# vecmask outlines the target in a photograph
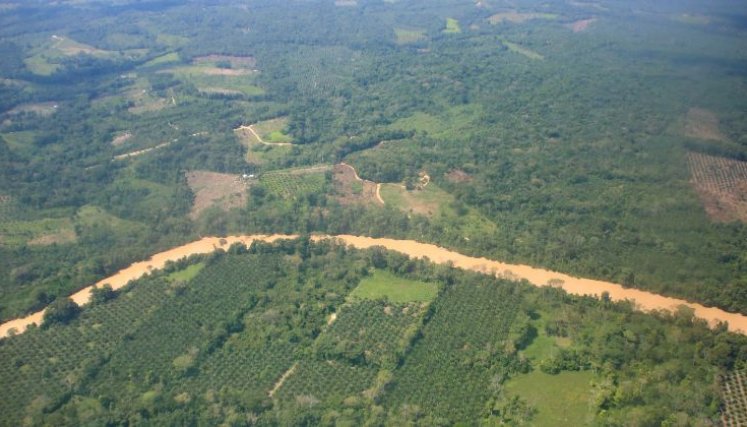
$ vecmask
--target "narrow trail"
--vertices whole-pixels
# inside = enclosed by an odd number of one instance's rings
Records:
[[[550,285],[561,288],[570,294],[599,296],[606,291],[612,301],[632,300],[640,311],[671,310],[683,305],[693,309],[696,317],[706,320],[712,325],[718,322],[727,322],[730,331],[747,335],[747,316],[728,312],[675,298],[662,296],[646,291],[624,287],[618,284],[590,279],[574,277],[566,274],[519,264],[509,264],[480,257],[472,257],[431,244],[417,242],[412,240],[403,240],[347,235],[330,236],[321,235],[312,237],[316,241],[332,237],[345,244],[361,249],[379,246],[416,258],[426,258],[435,263],[442,264],[449,263],[455,267],[514,280],[525,280],[536,286],[546,286]],[[255,240],[271,242],[280,239],[294,238],[294,235],[243,235],[245,236],[208,237],[153,255],[149,260],[137,262],[107,278],[100,281],[75,293],[71,297],[77,304],[86,304],[90,299],[90,289],[108,284],[117,289],[155,269],[163,268],[167,261],[175,261],[193,254],[202,254],[209,253],[219,248],[225,249],[235,243],[250,244]],[[43,310],[26,317],[9,321],[0,325],[0,338],[8,336],[12,330],[16,333],[23,332],[29,325],[42,323]]]
[[[275,393],[281,388],[284,383],[295,371],[299,363],[296,362],[283,374],[275,384],[268,394],[271,399]]]
[[[363,183],[368,183],[376,186],[375,196],[378,202],[382,205],[386,204],[380,194],[381,187],[382,183],[376,183],[372,181],[363,179],[358,175],[356,170],[353,166],[348,164],[344,162],[341,162],[340,165],[350,168],[353,173],[356,180]]]
[[[293,143],[283,142],[272,142],[264,141],[261,137],[255,130],[252,125],[242,125],[234,130],[246,130],[250,131],[259,143],[270,146],[291,146]]]
[[[162,148],[168,146],[172,142],[167,142],[159,144],[153,147],[143,149],[119,155],[114,156],[114,160],[121,160],[142,155],[154,150]]]

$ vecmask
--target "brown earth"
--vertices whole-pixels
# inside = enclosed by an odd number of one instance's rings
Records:
[[[579,20],[572,23],[568,24],[568,27],[575,33],[581,32],[586,30],[589,26],[589,25],[597,20],[595,19],[596,18],[593,18],[589,19]]]
[[[691,182],[699,196],[709,217],[716,221],[723,222],[739,221],[747,222],[747,162],[692,152],[688,154],[688,164],[691,174]]]
[[[122,134],[117,136],[111,141],[111,145],[116,146],[114,147],[121,145],[131,138],[132,134],[130,132],[126,132]]]
[[[213,63],[221,61],[226,61],[230,63],[232,67],[241,68],[254,68],[256,65],[256,59],[252,56],[232,56],[226,55],[210,54],[212,55],[201,56],[193,58],[193,63]]]
[[[687,114],[684,129],[685,135],[690,137],[707,140],[713,140],[724,141],[726,138],[719,129],[719,119],[714,113],[708,110],[700,108],[690,108]]]
[[[371,181],[361,179],[357,174],[353,167],[344,163],[340,163],[333,167],[333,181],[335,197],[342,205],[361,204],[383,204],[379,195],[377,198],[377,184]]]
[[[612,301],[632,301],[637,309],[644,311],[663,310],[675,310],[679,307],[685,306],[693,310],[695,316],[707,321],[712,325],[721,322],[728,323],[728,329],[736,333],[747,334],[747,316],[728,312],[675,298],[667,297],[636,289],[626,288],[618,284],[596,280],[575,277],[565,274],[524,265],[513,265],[483,258],[471,257],[430,244],[417,242],[412,240],[400,240],[347,235],[337,236],[314,236],[315,240],[333,238],[347,245],[362,249],[379,246],[405,254],[415,258],[425,258],[437,264],[449,264],[459,268],[516,280],[526,279],[529,283],[538,286],[547,286],[553,284],[574,295],[589,295],[599,297],[605,292]],[[163,268],[167,261],[176,261],[193,254],[209,253],[219,248],[226,248],[235,243],[249,244],[254,240],[273,241],[279,239],[297,237],[289,235],[254,235],[248,236],[207,237],[154,255],[148,260],[135,263],[94,285],[85,288],[72,295],[71,299],[79,304],[86,304],[90,299],[90,289],[108,284],[114,289],[119,289],[131,281],[139,278],[155,269]],[[43,318],[43,310],[26,317],[9,321],[0,325],[0,338],[22,332],[31,324],[40,324]]]
[[[238,175],[227,174],[205,171],[191,171],[186,173],[188,184],[194,195],[193,206],[189,217],[196,220],[203,211],[212,206],[217,206],[222,210],[227,211],[232,208],[239,208],[244,206],[247,201],[247,183]]]
[[[471,175],[460,169],[453,169],[444,175],[449,182],[456,183],[464,183],[471,182],[473,179]]]

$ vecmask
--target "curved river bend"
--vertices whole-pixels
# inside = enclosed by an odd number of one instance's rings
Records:
[[[536,286],[544,286],[551,283],[571,294],[600,296],[603,292],[607,292],[613,301],[632,300],[638,308],[644,311],[659,310],[671,310],[683,305],[693,309],[696,317],[704,319],[713,325],[718,322],[727,322],[730,331],[747,335],[747,316],[728,312],[675,298],[667,297],[636,289],[624,288],[619,284],[570,276],[565,274],[518,264],[508,264],[484,258],[471,257],[430,244],[420,243],[415,241],[347,235],[329,236],[314,236],[315,240],[334,238],[356,248],[363,249],[376,246],[399,252],[414,258],[426,257],[432,262],[442,264],[451,262],[455,267],[517,280],[524,279]],[[246,236],[208,237],[153,255],[149,260],[137,262],[102,280],[71,295],[72,299],[80,305],[88,302],[92,288],[108,284],[117,289],[155,269],[163,268],[168,261],[175,261],[193,254],[203,254],[238,243],[249,245],[253,240],[270,241],[297,237],[292,235],[244,235]],[[40,324],[43,318],[43,310],[23,318],[15,319],[0,325],[0,338],[8,336],[13,331],[17,333],[23,332],[30,324]]]

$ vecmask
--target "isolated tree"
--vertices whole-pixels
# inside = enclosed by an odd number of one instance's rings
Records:
[[[49,305],[44,314],[43,326],[46,327],[54,323],[67,324],[77,316],[80,311],[80,307],[73,301],[69,298],[58,298]]]

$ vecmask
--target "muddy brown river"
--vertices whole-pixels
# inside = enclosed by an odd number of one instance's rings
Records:
[[[727,322],[730,331],[747,335],[747,316],[727,312],[717,308],[712,308],[680,299],[662,296],[650,292],[623,287],[614,283],[575,277],[566,274],[519,264],[508,264],[484,258],[471,257],[434,245],[414,241],[346,235],[336,236],[314,236],[315,240],[326,238],[335,238],[353,247],[362,249],[374,246],[381,246],[404,254],[414,258],[426,257],[434,263],[444,264],[450,262],[458,268],[519,280],[524,279],[536,286],[552,285],[563,289],[571,294],[600,296],[603,292],[607,292],[613,301],[632,300],[639,309],[644,311],[659,310],[671,310],[683,305],[693,309],[696,317],[707,320],[712,325],[718,322]],[[167,261],[175,261],[193,254],[202,254],[209,253],[219,248],[227,248],[231,245],[238,242],[248,245],[254,240],[271,241],[279,239],[296,237],[291,235],[245,235],[247,236],[208,237],[153,255],[149,260],[137,262],[102,280],[75,293],[70,297],[79,305],[85,304],[90,300],[90,289],[108,284],[117,289],[153,270],[163,268]],[[18,333],[23,332],[30,324],[40,324],[43,317],[43,310],[25,317],[9,321],[0,325],[0,337],[7,337],[11,332]]]

